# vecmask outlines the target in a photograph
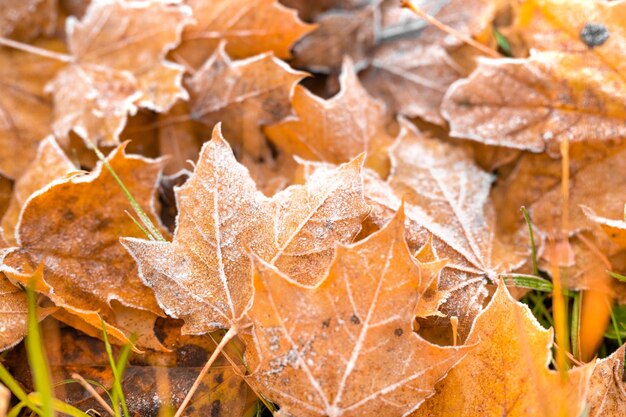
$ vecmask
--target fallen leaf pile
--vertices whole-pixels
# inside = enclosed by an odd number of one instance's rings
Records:
[[[124,344],[133,348],[121,384],[132,416],[227,416],[520,416],[565,417],[626,415],[625,337],[626,329],[626,1],[578,0],[180,0],[0,0],[0,344],[1,362],[27,391],[36,388],[22,340],[29,331],[26,286],[34,290],[52,378],[77,382],[55,387],[56,398],[81,410],[111,415],[106,391],[116,384],[102,340],[104,328],[117,354]],[[0,384],[0,416],[17,403]]]

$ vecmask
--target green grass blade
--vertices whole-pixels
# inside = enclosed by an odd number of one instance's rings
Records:
[[[511,46],[508,40],[504,35],[494,28],[493,31],[494,37],[498,46],[504,55],[508,57],[512,57],[512,51]]]
[[[536,246],[534,238],[532,223],[528,212],[526,208],[522,205],[521,210],[524,218],[529,230],[529,235],[531,247],[531,256],[533,271],[533,275],[538,276],[540,275],[538,265]]]
[[[113,403],[113,399],[110,392],[109,391],[106,387],[97,381],[88,379],[84,379],[87,383],[103,390],[111,402],[112,403]],[[60,383],[55,384],[55,386],[67,384],[74,383],[80,384],[80,381],[71,378],[60,382]]]
[[[155,240],[147,229],[137,220],[136,220],[134,216],[127,211],[125,211],[128,216],[133,222],[142,232],[149,240]]]
[[[621,331],[620,333],[619,328],[614,312],[612,308],[611,314],[610,316],[614,332],[615,332],[615,337],[618,342],[619,346],[623,346],[623,342],[621,336]]]
[[[54,417],[56,414],[53,405],[53,398],[52,385],[47,361],[43,347],[43,343],[38,322],[36,293],[33,291],[35,275],[32,275],[30,286],[26,288],[28,303],[28,333],[25,340],[25,344],[28,358],[33,377],[34,386],[40,398],[41,410],[40,416],[44,417]],[[35,274],[40,273],[38,270]]]
[[[113,354],[111,345],[108,338],[104,321],[102,321],[103,337],[105,345],[105,348],[113,375],[114,380],[112,390],[112,396],[114,401],[113,408],[116,414],[116,417],[119,416],[119,403],[121,405],[124,417],[130,417],[121,384],[121,376],[118,371],[118,367]]]
[[[39,409],[28,397],[26,393],[15,379],[11,375],[5,367],[0,362],[0,380],[13,394],[22,403],[34,411],[41,416],[41,412]]]
[[[64,402],[57,399],[53,399],[52,404],[54,410],[66,415],[73,417],[92,417],[84,412]],[[39,405],[43,400],[39,392],[29,394],[29,399],[34,403]]]
[[[573,295],[573,299],[571,319],[570,327],[572,350],[572,354],[578,358],[580,354],[580,325],[581,305],[582,297],[580,292],[575,292]]]
[[[29,405],[22,401],[15,406],[7,413],[6,417],[18,417],[23,409]]]
[[[612,277],[620,281],[621,282],[626,282],[626,276],[611,271],[607,271],[608,274]]]
[[[515,286],[518,287],[531,289],[543,292],[553,292],[553,284],[549,281],[545,279],[538,276],[530,275],[519,274],[506,277],[505,281],[507,284],[511,283]]]
[[[142,208],[117,174],[106,158],[95,144],[88,140],[99,160],[103,163],[105,167],[112,176],[124,194],[128,201],[148,232],[152,240],[165,241],[165,239],[146,213]]]

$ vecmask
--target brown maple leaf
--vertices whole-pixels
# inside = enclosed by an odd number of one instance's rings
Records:
[[[71,63],[47,85],[54,98],[54,132],[62,138],[73,130],[86,139],[105,145],[114,145],[118,143],[120,133],[125,124],[128,114],[134,114],[139,106],[161,112],[168,110],[178,98],[188,98],[181,84],[183,70],[181,66],[165,60],[166,52],[178,44],[183,26],[188,23],[189,10],[179,5],[169,4],[157,0],[143,1],[97,0],[92,2],[84,17],[79,21],[72,17],[68,18],[68,49],[71,55]]]
[[[39,148],[35,157],[30,166],[16,182],[14,188],[8,208],[2,219],[1,223],[3,236],[6,242],[12,245],[16,245],[15,232],[21,211],[26,201],[31,195],[51,182],[68,174],[76,169],[73,164],[67,157],[54,138],[50,135],[39,144]]]
[[[221,43],[213,54],[198,71],[185,82],[190,94],[190,104],[191,118],[212,127],[222,121],[227,137],[234,141],[237,146],[257,157],[263,154],[266,148],[265,139],[259,126],[278,122],[291,112],[291,98],[295,85],[307,74],[292,69],[269,53],[238,61],[231,61],[225,52],[225,44]]]
[[[125,306],[162,314],[151,291],[139,279],[136,265],[118,241],[120,236],[140,236],[141,232],[125,211],[130,209],[130,204],[109,172],[100,164],[90,173],[57,180],[36,192],[24,204],[15,236],[17,246],[7,250],[3,260],[2,269],[10,278],[28,285],[29,278],[39,263],[44,263],[43,276],[38,283],[38,290],[46,295],[58,306],[79,317],[96,329],[101,329],[101,317],[111,326],[116,326],[115,313],[109,304],[115,299]],[[162,163],[137,156],[126,156],[122,145],[108,157],[108,161],[137,200],[149,213],[153,213],[155,190]],[[118,329],[115,335],[119,339],[121,334]]]
[[[587,401],[589,406],[589,417],[616,417],[621,416],[626,408],[626,384],[624,378],[624,358],[626,345],[623,345],[608,357],[597,362],[590,381],[587,397]]]
[[[351,61],[345,60],[340,80],[341,89],[337,95],[328,100],[317,97],[301,86],[296,87],[293,99],[293,105],[296,116],[287,118],[279,123],[265,128],[265,133],[282,150],[309,160],[329,162],[337,164],[348,161],[363,152],[367,153],[368,165],[382,172],[386,172],[388,164],[386,150],[393,140],[386,131],[386,119],[383,105],[368,95],[358,80]]]
[[[416,408],[432,392],[434,384],[462,357],[466,349],[461,347],[440,347],[429,343],[413,332],[412,324],[423,290],[429,285],[424,282],[420,267],[412,258],[404,240],[404,219],[401,211],[383,230],[352,246],[340,246],[325,278],[314,287],[304,286],[292,280],[270,265],[259,260],[256,264],[254,300],[249,314],[254,323],[254,342],[248,346],[250,364],[258,363],[249,379],[262,394],[278,404],[284,413],[301,416],[402,416]]]
[[[186,2],[192,9],[195,22],[187,27],[183,33],[182,44],[172,53],[179,61],[192,68],[199,68],[217,48],[221,40],[227,41],[226,50],[230,56],[240,59],[266,52],[273,52],[278,58],[289,58],[291,45],[302,36],[314,29],[314,25],[305,24],[297,17],[296,12],[285,7],[275,0],[187,0]]]
[[[124,238],[123,243],[138,262],[144,282],[154,289],[160,303],[169,315],[186,320],[183,332],[200,334],[219,328],[231,328],[239,326],[249,305],[252,290],[251,269],[249,255],[250,250],[301,281],[313,283],[322,276],[334,253],[334,245],[338,242],[350,242],[360,229],[360,225],[368,210],[362,196],[362,181],[360,175],[361,159],[357,159],[334,170],[312,178],[304,186],[292,186],[269,199],[259,192],[246,169],[237,163],[218,126],[214,130],[213,139],[204,145],[194,175],[176,191],[179,214],[173,243]]]
[[[294,48],[294,65],[325,73],[338,71],[344,56],[349,56],[356,64],[357,68],[365,70],[360,74],[363,84],[370,94],[384,101],[392,112],[414,117],[420,117],[429,122],[441,125],[446,124],[439,112],[439,106],[448,87],[455,81],[469,73],[473,66],[472,60],[465,56],[473,57],[477,52],[464,46],[459,40],[433,27],[407,9],[403,9],[396,0],[378,0],[361,2],[335,2],[329,10],[314,17],[319,27],[301,40]],[[489,25],[495,13],[495,5],[491,0],[431,1],[420,2],[426,11],[463,34],[474,35],[489,31]]]
[[[365,193],[367,201],[373,208],[370,220],[380,227],[394,214],[404,198],[407,223],[407,236],[410,247],[415,251],[424,245],[433,235],[433,248],[438,257],[448,260],[441,279],[441,288],[453,292],[444,306],[450,315],[461,317],[461,335],[467,334],[473,318],[482,309],[482,302],[486,296],[485,277],[493,281],[501,274],[510,273],[524,263],[527,255],[518,245],[514,246],[496,233],[494,208],[489,197],[489,193],[493,177],[480,169],[463,149],[426,136],[420,133],[407,121],[401,121],[402,130],[390,153],[391,159],[391,173],[387,181],[383,181],[375,174],[365,175]]]
[[[37,150],[38,143],[50,133],[50,127],[53,120],[52,111],[52,104],[44,90],[46,83],[55,76],[63,64],[55,60],[12,49],[0,47],[0,77],[3,81],[0,85],[0,173],[10,178],[18,178],[28,166]],[[63,51],[64,47],[60,41],[47,40],[36,42],[34,46],[58,52]]]
[[[568,371],[566,380],[559,373],[548,369],[553,332],[540,326],[527,306],[514,301],[502,281],[489,305],[477,318],[467,339],[467,344],[476,344],[465,357],[436,387],[436,394],[430,398],[414,413],[413,417],[464,416],[507,417],[524,416],[579,416],[583,410],[586,390],[593,368],[592,364]]]
[[[0,275],[0,352],[8,349],[20,342],[27,332],[28,306],[25,292],[21,289],[14,285],[2,274]]]
[[[477,68],[468,79],[456,83],[448,92],[441,111],[449,122],[452,135],[479,141],[483,143],[540,152],[545,150],[558,155],[559,144],[565,137],[571,142],[616,140],[626,137],[626,128],[623,122],[626,112],[626,91],[624,57],[624,17],[626,13],[626,2],[599,2],[592,0],[565,1],[561,0],[532,0],[526,2],[518,24],[526,35],[529,46],[538,50],[526,59],[481,60]],[[593,38],[586,34],[590,29],[597,28],[601,36]],[[540,27],[534,28],[532,23],[538,21]],[[589,126],[593,126],[593,136],[589,132]]]

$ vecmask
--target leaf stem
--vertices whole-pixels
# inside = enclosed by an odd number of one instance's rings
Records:
[[[501,55],[496,51],[475,40],[463,33],[443,23],[434,17],[428,14],[415,5],[409,0],[402,0],[402,6],[407,8],[424,20],[443,31],[450,34],[465,43],[475,48],[481,52],[493,58],[501,58]]]
[[[238,333],[238,328],[233,325],[226,333],[202,369],[186,396],[182,403],[179,407],[174,417],[181,417],[184,410],[191,400],[195,392],[199,387],[203,379],[210,369],[210,368],[214,362],[230,340],[234,338]]]
[[[35,47],[27,44],[2,37],[0,37],[0,45],[15,49],[35,55],[67,63],[73,62],[74,58],[70,55],[47,50],[42,48]]]

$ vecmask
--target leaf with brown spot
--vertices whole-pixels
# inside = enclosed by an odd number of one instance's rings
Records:
[[[289,9],[274,0],[187,0],[186,2],[192,9],[195,23],[188,26],[183,33],[182,44],[172,53],[179,61],[193,68],[199,68],[218,47],[221,40],[227,41],[226,51],[231,56],[238,59],[250,57],[265,52],[273,52],[278,58],[289,58],[291,45],[301,37],[312,30],[315,26],[303,23],[298,17],[295,10]]]
[[[391,144],[393,140],[386,130],[386,118],[383,105],[368,95],[358,80],[351,61],[345,60],[340,80],[341,89],[337,95],[328,100],[321,99],[302,87],[296,87],[293,99],[293,106],[297,116],[288,118],[275,125],[265,128],[265,133],[280,149],[308,160],[330,162],[336,164],[347,161],[366,151],[368,157],[367,165],[384,173],[388,168],[386,150]]]
[[[230,328],[241,324],[250,302],[252,287],[249,251],[253,251],[297,278],[310,283],[320,279],[333,256],[335,243],[349,243],[359,231],[361,222],[368,210],[362,196],[361,159],[357,159],[334,170],[310,179],[306,185],[290,187],[270,199],[261,194],[245,168],[236,161],[218,126],[214,130],[213,139],[204,145],[194,174],[182,187],[175,189],[179,212],[173,243],[124,238],[124,244],[137,260],[144,282],[154,289],[160,304],[168,314],[185,321],[184,333],[200,334],[219,328]]]
[[[41,261],[45,265],[41,290],[57,305],[66,309],[72,314],[84,316],[87,322],[96,329],[101,328],[100,315],[112,326],[117,325],[109,303],[114,299],[126,306],[162,314],[150,289],[143,285],[138,275],[137,266],[118,241],[121,236],[142,236],[141,232],[125,211],[131,211],[130,204],[112,176],[101,163],[90,173],[57,180],[32,195],[25,203],[15,237],[18,247],[9,249],[3,260],[2,270],[13,279],[27,284],[29,275]],[[155,190],[162,163],[137,156],[125,155],[123,144],[111,154],[107,159],[134,197],[154,221]]]
[[[475,345],[458,365],[451,370],[444,380],[437,384],[435,395],[427,400],[413,415],[414,417],[467,416],[502,417],[541,416],[546,417],[579,416],[583,410],[587,385],[593,371],[593,365],[588,365],[569,371],[565,380],[557,371],[549,370],[547,366],[550,361],[550,349],[553,343],[553,332],[540,326],[526,305],[516,302],[501,282],[489,305],[476,319],[466,343]]]
[[[28,169],[20,177],[15,183],[14,190],[7,211],[2,218],[2,231],[4,239],[11,245],[16,245],[15,236],[15,232],[21,211],[28,198],[34,193],[49,183],[68,174],[76,169],[73,164],[67,157],[54,138],[55,137],[49,136],[40,143],[35,157]]]
[[[589,405],[589,417],[615,417],[622,416],[626,407],[626,384],[624,378],[624,366],[625,344],[608,357],[604,359],[597,361],[589,384],[589,388],[587,396],[587,401]]]
[[[186,84],[190,94],[190,109],[192,119],[200,121],[212,128],[217,122],[222,122],[226,135],[236,146],[259,158],[266,150],[266,142],[259,126],[275,123],[287,116],[291,110],[291,98],[295,85],[307,74],[292,69],[287,65],[270,54],[265,54],[238,61],[231,61],[224,51],[225,44],[221,44],[214,53],[194,75],[187,80]]]
[[[10,178],[18,178],[32,161],[32,156],[36,153],[39,142],[50,133],[50,127],[53,120],[52,111],[52,104],[44,90],[46,83],[55,76],[63,64],[51,59],[3,47],[0,47],[0,78],[2,82],[0,86],[0,173]],[[60,41],[47,40],[36,42],[34,46],[54,51],[63,51],[64,47]]]
[[[189,10],[182,6],[154,0],[147,1],[93,0],[81,21],[69,17],[68,24],[68,47],[73,59],[70,65],[61,71],[48,86],[54,97],[54,133],[63,137],[73,130],[84,138],[103,145],[114,145],[119,143],[119,135],[126,122],[128,114],[134,114],[140,106],[161,112],[167,111],[180,98],[188,98],[181,84],[183,68],[164,59],[167,51],[177,45],[184,25],[188,23]]]
[[[304,286],[292,280],[270,265],[261,261],[256,262],[254,302],[248,314],[255,323],[254,340],[247,348],[258,353],[258,365],[250,367],[255,371],[248,379],[265,396],[280,406],[282,412],[300,416],[402,416],[415,409],[432,391],[435,383],[468,352],[464,347],[441,347],[431,344],[412,332],[412,322],[423,291],[427,286],[419,264],[413,260],[404,239],[404,219],[401,211],[387,227],[355,245],[338,247],[336,256],[325,278],[314,287]],[[250,355],[248,360],[257,360],[256,356]]]
[[[370,220],[380,227],[390,218],[400,205],[402,198],[405,202],[409,246],[415,251],[424,245],[433,235],[433,247],[437,256],[448,261],[441,277],[441,289],[452,292],[443,307],[448,313],[461,318],[461,335],[466,334],[486,295],[485,278],[495,280],[498,275],[512,272],[527,260],[526,249],[514,246],[501,236],[496,235],[494,207],[489,197],[489,193],[493,177],[480,169],[463,149],[426,136],[420,133],[408,122],[402,121],[402,129],[397,141],[391,150],[391,173],[387,181],[382,181],[377,175],[365,175],[365,193],[368,203],[374,206]]]
[[[565,1],[561,0],[530,0],[522,9],[523,16],[517,20],[531,47],[538,49],[527,59],[481,60],[477,69],[468,79],[457,82],[448,92],[442,106],[443,115],[450,122],[451,134],[489,144],[540,152],[545,150],[558,155],[559,143],[566,137],[570,142],[618,140],[626,136],[623,120],[626,116],[626,70],[624,52],[624,19],[626,15],[626,2],[600,2],[592,0]],[[591,23],[602,26],[608,36],[603,41],[584,38],[585,27]],[[589,126],[593,126],[593,136],[589,132]],[[544,15],[535,19],[536,14]],[[538,27],[532,27],[538,21]]]

